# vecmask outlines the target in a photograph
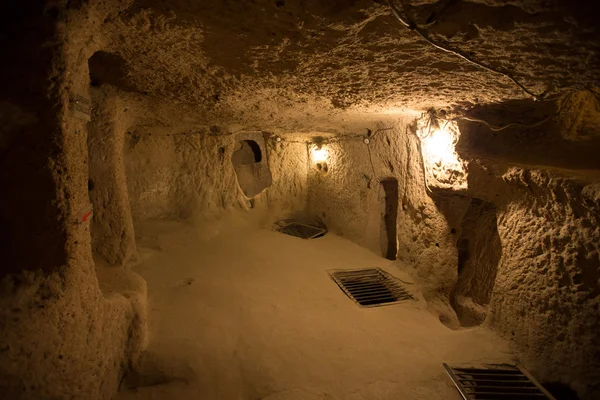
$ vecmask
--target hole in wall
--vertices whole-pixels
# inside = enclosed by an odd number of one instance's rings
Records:
[[[263,152],[260,144],[256,141],[262,140],[262,136],[254,135],[258,140],[247,139],[237,141],[231,158],[239,186],[242,191],[247,198],[253,198],[271,185],[272,179],[269,168],[268,163],[263,161]]]
[[[248,165],[262,162],[262,153],[259,145],[256,141],[252,140],[242,140],[237,143],[232,156],[232,161],[234,165]]]
[[[92,55],[88,61],[88,64],[90,76],[90,83],[92,87],[98,87],[104,84],[108,84],[129,92],[140,92],[127,78],[128,75],[126,61],[118,55],[103,51],[98,51]]]

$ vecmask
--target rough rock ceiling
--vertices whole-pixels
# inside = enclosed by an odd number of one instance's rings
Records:
[[[105,23],[106,50],[124,59],[120,80],[123,88],[172,105],[182,112],[244,120],[260,114],[264,119],[291,118],[318,118],[326,113],[394,113],[406,109],[420,110],[429,107],[468,106],[529,97],[508,79],[477,67],[453,55],[435,48],[395,20],[385,0],[228,0],[136,0],[129,9]],[[396,0],[413,20],[437,38],[495,67],[507,70],[535,93],[554,87],[556,93],[567,89],[598,86],[600,76],[599,37],[592,11],[579,2],[553,0],[439,0]]]

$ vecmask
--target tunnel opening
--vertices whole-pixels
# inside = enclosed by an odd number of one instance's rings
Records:
[[[458,256],[457,265],[457,282],[450,296],[450,302],[462,326],[468,327],[480,325],[484,322],[488,312],[488,307],[493,291],[499,264],[502,253],[502,248],[497,226],[497,209],[493,204],[476,198],[471,198],[463,218],[460,229],[461,233],[457,243]]]
[[[379,181],[383,194],[381,198],[381,208],[380,239],[382,256],[389,260],[396,260],[397,256],[397,228],[398,206],[399,202],[398,193],[398,181],[394,178],[389,178]]]

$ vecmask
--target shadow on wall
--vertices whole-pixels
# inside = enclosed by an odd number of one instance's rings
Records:
[[[556,399],[561,400],[579,400],[579,397],[576,392],[567,385],[563,383],[557,382],[550,382],[546,383],[543,383],[544,388],[548,390]]]
[[[238,183],[245,196],[249,198],[253,198],[271,185],[272,179],[268,164],[264,159],[264,140],[261,134],[254,134],[246,138],[243,138],[236,143],[234,151],[232,155],[232,162],[237,178]],[[263,147],[258,143],[263,143]]]
[[[460,236],[457,243],[458,253],[458,277],[456,285],[450,296],[450,303],[456,313],[461,325],[468,327],[480,325],[484,322],[488,311],[488,307],[494,286],[502,250],[496,219],[496,207],[492,204],[473,197],[470,202],[462,221]]]

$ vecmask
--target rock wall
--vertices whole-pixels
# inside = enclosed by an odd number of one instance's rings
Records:
[[[514,342],[526,367],[545,383],[562,383],[576,390],[582,399],[599,399],[600,341],[599,296],[600,260],[598,255],[600,202],[597,148],[599,133],[598,98],[592,90],[568,93],[554,105],[521,104],[483,107],[479,116],[495,125],[505,125],[508,114],[515,121],[541,120],[553,107],[559,116],[531,129],[510,129],[494,132],[477,124],[463,124],[458,150],[462,157],[469,160],[469,195],[495,205],[501,255],[491,298],[487,322]],[[483,216],[479,225],[489,225],[489,218]],[[489,270],[489,257],[484,260],[483,270]]]
[[[491,301],[493,326],[516,343],[527,366],[544,382],[563,382],[576,389],[582,399],[595,399],[600,397],[600,344],[599,340],[600,324],[600,186],[554,176],[547,172],[513,169],[503,176],[513,197],[499,212],[498,227],[502,250],[495,287]]]
[[[305,143],[278,141],[272,135],[267,135],[266,145],[269,168],[272,176],[272,184],[266,191],[269,209],[273,215],[279,218],[286,218],[306,215],[308,206],[308,187],[309,159],[307,147]]]
[[[383,191],[378,181],[396,178],[399,185],[399,209],[397,223],[398,261],[413,268],[431,310],[439,314],[442,322],[451,327],[479,325],[484,322],[512,340],[523,364],[543,382],[565,384],[576,390],[582,399],[598,399],[600,347],[598,336],[600,325],[600,258],[599,247],[600,187],[595,182],[593,173],[582,171],[574,174],[509,167],[496,161],[470,159],[468,171],[469,189],[458,192],[426,189],[417,140],[405,122],[374,135],[366,145],[361,137],[325,140],[322,145],[330,154],[325,163],[311,162],[309,174],[309,211],[322,218],[331,230],[383,256],[380,249]]]
[[[309,210],[312,215],[322,218],[329,229],[381,255],[381,244],[382,224],[385,224],[384,207],[385,193],[379,181],[389,178],[395,178],[399,184],[397,227],[397,257],[400,262],[412,268],[419,279],[424,294],[430,305],[447,323],[457,325],[456,316],[447,302],[457,277],[457,259],[456,238],[453,229],[425,188],[421,157],[416,136],[411,133],[410,118],[405,118],[394,126],[384,126],[374,129],[368,144],[363,143],[363,136],[327,142],[322,146],[328,150],[327,171],[317,169],[316,163],[311,163],[309,178]]]
[[[125,143],[125,162],[127,174],[127,186],[131,203],[131,210],[135,222],[150,218],[192,218],[195,213],[216,213],[220,210],[240,207],[245,203],[243,194],[239,191],[233,167],[230,161],[233,146],[227,146],[228,138],[212,136],[206,131],[190,132],[152,132],[142,129],[134,129],[127,132]]]
[[[306,180],[306,148],[305,144],[266,145],[261,133],[255,139],[261,143],[264,158],[261,162],[271,170],[272,184],[252,199],[248,199],[240,188],[232,160],[232,156],[238,141],[249,137],[248,133],[219,135],[211,134],[210,130],[201,128],[192,131],[173,128],[135,128],[128,131],[125,139],[124,156],[130,202],[134,221],[141,221],[145,219],[166,217],[187,219],[206,218],[238,209],[247,210],[256,208],[268,214],[273,219],[305,211],[307,187]]]
[[[0,279],[0,390],[5,399],[91,399],[110,398],[117,389],[122,372],[134,364],[143,347],[145,327],[145,284],[139,277],[120,269],[114,273],[122,276],[120,288],[100,287],[93,260],[89,224],[83,217],[90,204],[88,193],[87,109],[80,108],[88,97],[89,77],[86,61],[98,44],[88,38],[109,14],[101,9],[64,10],[58,3],[47,4],[33,1],[12,3],[0,27],[3,43],[10,43],[4,54],[12,61],[1,65],[3,120],[0,183],[3,189],[0,207],[3,264]]]

